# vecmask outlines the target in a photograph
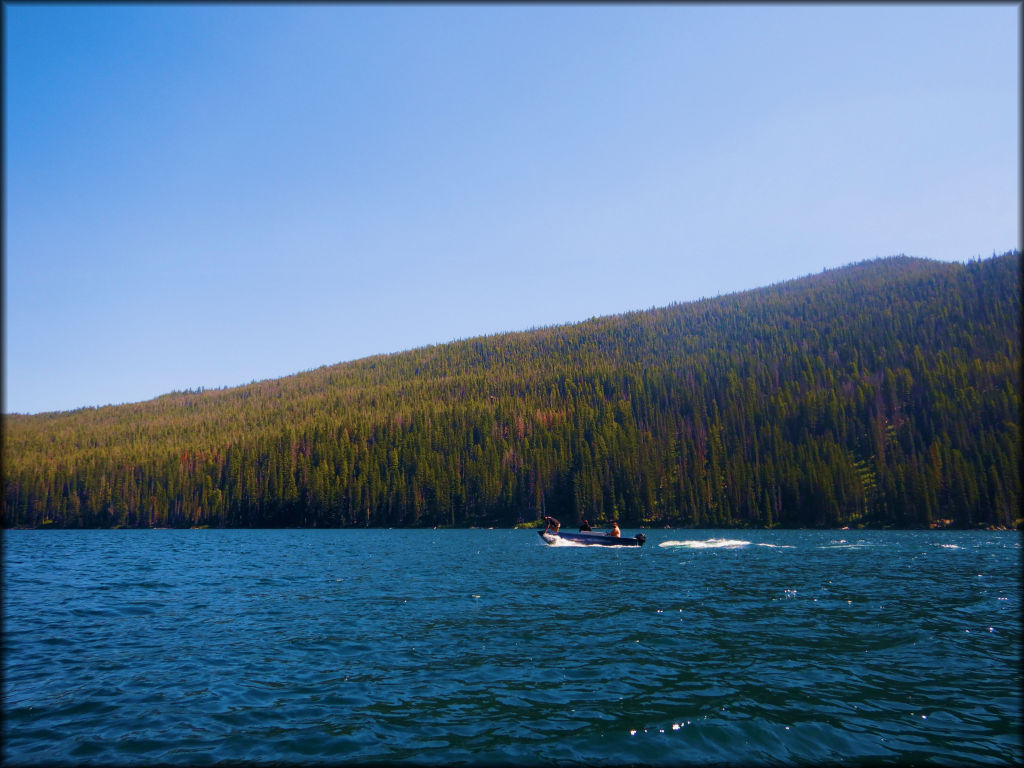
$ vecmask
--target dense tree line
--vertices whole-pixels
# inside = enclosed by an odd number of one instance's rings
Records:
[[[753,291],[562,326],[472,339],[365,359],[229,389],[177,392],[143,403],[3,418],[3,522],[6,527],[287,526],[505,526],[551,513],[569,524],[584,516],[601,523],[615,518],[629,525],[760,526],[1020,526],[1021,255],[1015,252],[962,265],[901,257],[874,260]]]

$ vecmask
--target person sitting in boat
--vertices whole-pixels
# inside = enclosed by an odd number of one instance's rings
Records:
[[[591,532],[592,529],[587,519],[584,519],[579,527],[579,532]]]
[[[621,532],[617,521],[613,521],[612,525],[612,529],[606,535],[614,537],[621,537]]]
[[[544,532],[552,531],[555,533],[557,533],[560,527],[560,522],[556,519],[550,516],[545,515],[542,519],[545,521],[546,525]]]

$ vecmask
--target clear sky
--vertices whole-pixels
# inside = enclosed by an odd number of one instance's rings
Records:
[[[145,400],[177,389],[232,386],[363,357],[500,332],[558,324],[749,289],[897,252],[955,262],[1020,248],[1020,7],[1016,5],[436,5],[4,4],[4,412],[28,413]]]

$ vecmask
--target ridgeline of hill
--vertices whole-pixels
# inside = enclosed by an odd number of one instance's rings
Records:
[[[1021,526],[1021,254],[1014,252],[961,265],[904,257],[878,259],[743,293],[543,329],[478,338],[350,362],[236,388],[174,393],[143,403],[3,419],[4,527],[508,526],[549,513],[571,526],[584,516],[599,524],[616,518],[628,526]]]

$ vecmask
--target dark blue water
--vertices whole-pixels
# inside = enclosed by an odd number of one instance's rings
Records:
[[[1021,534],[964,532],[651,531],[643,548],[549,547],[533,531],[276,531],[158,530],[150,531],[8,531],[4,533],[3,756],[7,765],[39,763],[154,764],[369,762],[624,764],[774,764],[848,762],[976,765],[1013,763],[1021,758]]]

